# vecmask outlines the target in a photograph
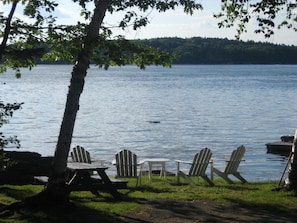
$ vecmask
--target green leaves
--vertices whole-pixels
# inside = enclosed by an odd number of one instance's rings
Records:
[[[297,31],[296,27],[297,17],[296,13],[293,12],[297,7],[297,3],[291,3],[285,0],[276,0],[272,1],[262,0],[255,1],[243,0],[223,0],[221,8],[222,12],[215,15],[216,18],[223,19],[218,24],[219,28],[225,27],[228,28],[235,26],[237,26],[237,31],[236,38],[239,39],[242,33],[246,32],[246,25],[250,22],[251,18],[255,18],[257,23],[258,23],[258,27],[255,31],[255,33],[261,33],[267,38],[271,37],[274,33],[275,27],[280,28],[284,26],[290,29]],[[276,17],[282,14],[282,13],[286,13],[285,19],[279,19]]]
[[[156,65],[169,66],[174,57],[173,56],[158,49],[153,48],[148,46],[137,44],[127,40],[120,36],[117,40],[109,40],[111,41],[103,40],[99,41],[99,45],[97,46],[92,59],[99,67],[103,67],[107,70],[110,65],[114,66],[116,65],[121,66],[129,64],[133,64],[139,66],[142,70],[148,65]]]
[[[219,18],[223,18],[223,20],[222,21],[218,23],[219,28],[225,27],[228,28],[235,26],[237,26],[237,34],[235,35],[236,39],[240,39],[241,34],[245,32],[246,32],[246,25],[249,21],[251,17],[249,13],[249,11],[247,5],[248,0],[237,0],[239,1],[233,0],[223,0],[221,6],[222,12],[218,14],[215,14],[214,17]]]
[[[20,67],[26,67],[30,69],[36,65],[36,61],[44,54],[45,50],[41,45],[43,44],[46,34],[45,24],[49,26],[55,23],[55,19],[51,14],[57,5],[54,1],[45,0],[41,1],[37,0],[25,0],[21,1],[5,1],[4,4],[11,4],[11,11],[7,17],[1,14],[0,21],[0,27],[4,27],[0,31],[0,36],[4,37],[1,44],[0,51],[0,57],[1,67],[0,72],[6,71],[6,67],[9,67],[15,70],[16,77],[20,77]],[[24,15],[30,18],[27,21],[15,17],[14,13],[18,3],[22,5]]]
[[[21,107],[23,103],[15,103],[9,104],[11,103],[5,104],[1,101],[0,102],[0,128],[1,128],[3,124],[7,124],[8,122],[8,118],[13,116],[13,112],[19,109],[21,109]],[[2,152],[4,147],[11,143],[16,145],[17,148],[21,147],[19,141],[16,136],[10,137],[5,137],[2,132],[0,132],[0,167],[1,165],[1,161],[4,162],[1,159],[2,158],[3,160],[3,154],[1,156],[1,152]]]
[[[113,14],[113,13],[121,11],[125,13],[122,20],[120,21],[119,26],[124,29],[129,26],[132,26],[134,30],[141,28],[146,26],[149,22],[147,15],[141,15],[141,13],[136,13],[136,11],[143,12],[147,12],[148,14],[152,11],[155,10],[159,12],[165,12],[169,10],[174,10],[179,7],[183,7],[185,13],[191,15],[197,10],[202,10],[202,6],[200,3],[196,3],[196,1],[190,0],[182,0],[178,1],[174,0],[131,0],[127,1],[112,0],[110,4],[108,11]]]
[[[1,61],[0,72],[5,72],[7,67],[15,69],[17,78],[20,76],[20,67],[27,67],[31,69],[39,59],[46,61],[63,61],[74,64],[77,59],[81,46],[89,25],[79,22],[75,25],[57,24],[57,21],[53,13],[58,5],[54,0],[31,0],[13,1],[5,0],[4,4],[22,5],[24,15],[30,18],[25,20],[14,17],[11,21],[6,18],[2,12],[0,15],[0,37],[4,36],[3,30],[8,29],[8,45],[4,44],[0,50],[0,59]],[[121,37],[112,41],[110,40],[113,30],[107,27],[101,27],[98,46],[92,59],[100,66],[107,68],[110,65],[116,65],[135,64],[142,68],[150,64],[169,66],[172,56],[152,48],[133,44]],[[127,0],[123,1],[115,0],[110,0],[108,10],[110,13],[123,12],[123,17],[115,26],[124,29],[131,27],[135,30],[145,27],[149,22],[148,15],[153,10],[160,12],[164,12],[168,10],[174,10],[178,7],[183,7],[186,14],[193,14],[195,10],[202,10],[202,5],[192,0],[182,0],[178,1],[172,0]],[[81,11],[77,13],[87,21],[91,18],[93,13],[89,3],[93,2],[97,4],[97,0],[71,0],[81,6]]]

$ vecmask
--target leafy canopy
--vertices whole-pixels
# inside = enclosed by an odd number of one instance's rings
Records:
[[[296,1],[284,0],[222,0],[221,13],[216,14],[215,17],[223,20],[218,23],[220,28],[223,27],[228,27],[237,26],[237,32],[236,36],[238,40],[241,34],[247,31],[247,24],[254,18],[259,27],[254,31],[257,33],[261,33],[267,38],[271,37],[274,33],[274,28],[280,28],[284,27],[297,31],[297,5]]]
[[[93,3],[96,4],[98,0],[71,0],[79,5],[81,10],[80,14],[83,22],[78,21],[72,25],[59,24],[54,16],[54,12],[58,5],[57,1],[51,0],[6,0],[2,2],[5,5],[11,5],[10,13],[6,16],[0,11],[0,37],[3,39],[0,47],[0,71],[5,72],[8,67],[15,69],[18,77],[20,75],[19,68],[24,67],[32,68],[35,65],[38,58],[48,61],[55,61],[62,60],[71,63],[75,63],[90,20],[92,15]],[[103,26],[98,37],[98,44],[92,59],[95,63],[101,67],[108,68],[109,65],[116,65],[135,64],[142,68],[150,64],[168,66],[174,57],[159,50],[148,47],[136,45],[128,41],[122,36],[115,37],[116,41],[110,41],[113,32],[112,27]],[[197,10],[203,9],[201,5],[195,1],[189,0],[172,1],[164,0],[150,0],[146,1],[140,0],[125,1],[111,0],[109,2],[108,13],[112,14],[120,12],[124,12],[123,17],[116,26],[123,29],[132,26],[134,30],[144,27],[149,23],[148,18],[137,13],[155,10],[159,12],[164,12],[168,10],[173,10],[181,6],[184,8],[184,12],[191,15]],[[18,5],[23,9],[23,15],[28,19],[21,19],[13,16]]]
[[[0,47],[0,72],[5,72],[8,67],[15,69],[18,77],[20,75],[19,68],[24,67],[32,68],[35,65],[38,58],[48,61],[55,61],[62,60],[71,63],[75,63],[89,24],[94,6],[100,0],[71,0],[80,6],[80,20],[74,21],[73,25],[59,24],[54,14],[55,9],[59,6],[58,1],[52,0],[3,0],[1,4],[11,6],[9,13],[6,15],[0,11],[0,39],[2,39]],[[107,69],[111,65],[116,65],[135,64],[142,68],[150,64],[168,66],[174,57],[159,50],[144,46],[136,45],[127,40],[122,36],[113,37],[113,27],[124,29],[131,27],[135,30],[145,27],[149,22],[147,15],[154,10],[161,13],[182,7],[185,13],[191,15],[198,10],[203,10],[200,1],[190,0],[109,0],[108,13],[112,15],[116,13],[123,15],[118,24],[111,27],[104,24],[101,28],[97,43],[97,48],[91,59],[99,66]],[[274,28],[286,27],[297,31],[296,1],[280,0],[269,1],[265,0],[222,0],[221,5],[221,12],[214,16],[219,18],[218,27],[228,27],[237,26],[237,32],[236,36],[239,40],[241,34],[246,31],[248,23],[255,19],[259,25],[255,32],[264,34],[265,37],[269,37],[274,34]],[[14,16],[17,6],[23,10],[24,18],[18,18]],[[276,17],[284,11],[286,16],[280,20]]]

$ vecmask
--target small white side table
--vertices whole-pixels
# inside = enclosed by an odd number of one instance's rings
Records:
[[[152,169],[153,165],[157,165],[161,166],[160,175],[161,178],[163,176],[165,180],[166,178],[166,162],[170,161],[169,159],[161,158],[149,158],[151,159],[146,159],[143,161],[148,163],[148,169],[149,167],[148,171],[149,179],[151,182],[152,176]]]

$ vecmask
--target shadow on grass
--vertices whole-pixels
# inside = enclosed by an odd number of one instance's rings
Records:
[[[285,220],[288,219],[292,219],[294,223],[295,221],[296,223],[297,215],[296,210],[293,211],[288,208],[290,207],[285,207],[281,204],[277,205],[273,205],[259,202],[259,203],[244,201],[246,200],[227,198],[228,201],[234,204],[236,204],[236,209],[239,210],[249,210],[249,215],[252,216],[259,217],[261,216],[262,221],[265,222],[277,222],[282,220],[283,218],[282,222],[292,222],[289,220]]]
[[[260,189],[255,187],[253,188],[246,184],[229,184],[231,185],[225,184],[227,185],[215,185],[216,188],[220,189],[220,188],[236,191],[244,191],[242,190],[251,191],[257,191]]]
[[[12,198],[17,199],[15,200],[20,200],[24,199],[27,195],[32,193],[32,190],[28,189],[21,189],[23,190],[14,189],[7,187],[1,187],[0,189],[0,193]]]
[[[170,192],[174,191],[173,190],[165,187],[163,188],[157,188],[152,186],[146,185],[144,186],[143,186],[135,188],[130,188],[127,194],[130,193],[132,193],[136,191],[141,192],[159,193]]]
[[[116,214],[112,214],[105,211],[100,211],[100,210],[84,206],[78,206],[73,204],[67,207],[50,207],[46,208],[34,207],[24,207],[18,210],[12,211],[8,211],[0,213],[0,222],[17,222],[16,218],[23,222],[37,223],[46,222],[69,222],[76,223],[87,222],[91,223],[100,222],[107,222],[105,223],[113,222],[124,223],[129,222],[120,218],[120,216]]]
[[[120,215],[121,212],[113,211],[114,207],[118,206],[118,203],[123,203],[123,205],[133,202],[137,204],[139,200],[137,200],[123,196],[123,199],[119,201],[108,195],[109,196],[96,197],[90,193],[86,198],[82,197],[71,197],[69,205],[31,205],[26,205],[26,203],[20,202],[16,202],[9,206],[0,203],[0,222],[28,222],[33,223],[70,222],[74,223],[89,222],[87,223],[103,222],[110,223],[108,222],[126,223],[131,222],[131,218],[125,218]],[[13,191],[11,189],[10,193]]]
[[[38,205],[30,203],[29,206],[25,201],[28,195],[32,194],[32,196],[37,193],[32,193],[32,190],[25,188],[13,188],[2,186],[0,189],[0,193],[3,199],[0,200],[0,222],[28,222],[32,223],[47,222],[73,222],[71,223],[82,222],[114,222],[125,223],[130,221],[126,220],[117,213],[121,213],[121,211],[113,211],[113,208],[117,208],[118,204],[122,202],[124,207],[125,204],[133,203],[138,204],[138,200],[130,198],[124,194],[123,195],[121,200],[114,199],[110,194],[102,192],[102,196],[97,197],[89,192],[77,192],[70,196],[70,202],[68,205],[50,204],[38,204]]]
[[[245,183],[237,182],[237,181],[232,184],[229,184],[225,182],[220,180],[216,180],[215,182],[214,180],[214,186],[211,186],[207,183],[203,181],[194,181],[195,183],[195,185],[191,185],[185,182],[181,182],[179,183],[175,182],[171,182],[170,185],[173,186],[183,186],[200,187],[208,188],[225,189],[237,191],[246,190],[255,191],[260,189],[255,187],[252,188],[249,183]]]
[[[147,200],[142,203],[149,206],[150,214],[155,219],[165,219],[169,222],[227,222],[247,222],[245,223],[255,222],[290,223],[296,222],[297,213],[282,211],[272,206],[268,206],[256,205],[252,203],[246,203],[239,200],[234,200],[230,199],[228,203],[219,203],[209,200],[193,200],[189,201],[158,199],[153,200]],[[159,221],[163,223],[167,221]]]

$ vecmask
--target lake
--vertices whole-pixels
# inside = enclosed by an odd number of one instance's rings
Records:
[[[266,153],[266,142],[278,141],[281,135],[294,134],[297,122],[297,106],[295,106],[297,91],[297,65],[173,65],[172,69],[152,66],[143,71],[134,66],[112,67],[107,71],[94,67],[89,69],[81,100],[72,142],[72,146],[80,145],[89,150],[93,158],[111,160],[116,152],[122,149],[130,149],[141,158],[168,158],[172,160],[167,167],[170,171],[175,171],[175,159],[191,160],[195,153],[206,146],[213,151],[214,167],[223,167],[231,152],[239,146],[244,145],[247,151],[239,170],[248,181],[266,181],[279,180],[287,161],[287,157]],[[23,109],[16,111],[9,124],[1,127],[6,136],[17,135],[21,142],[20,150],[37,152],[45,156],[53,156],[63,114],[72,69],[71,65],[39,65],[31,71],[22,70],[22,79],[15,79],[11,70],[0,76],[0,97],[3,102],[24,102]]]

